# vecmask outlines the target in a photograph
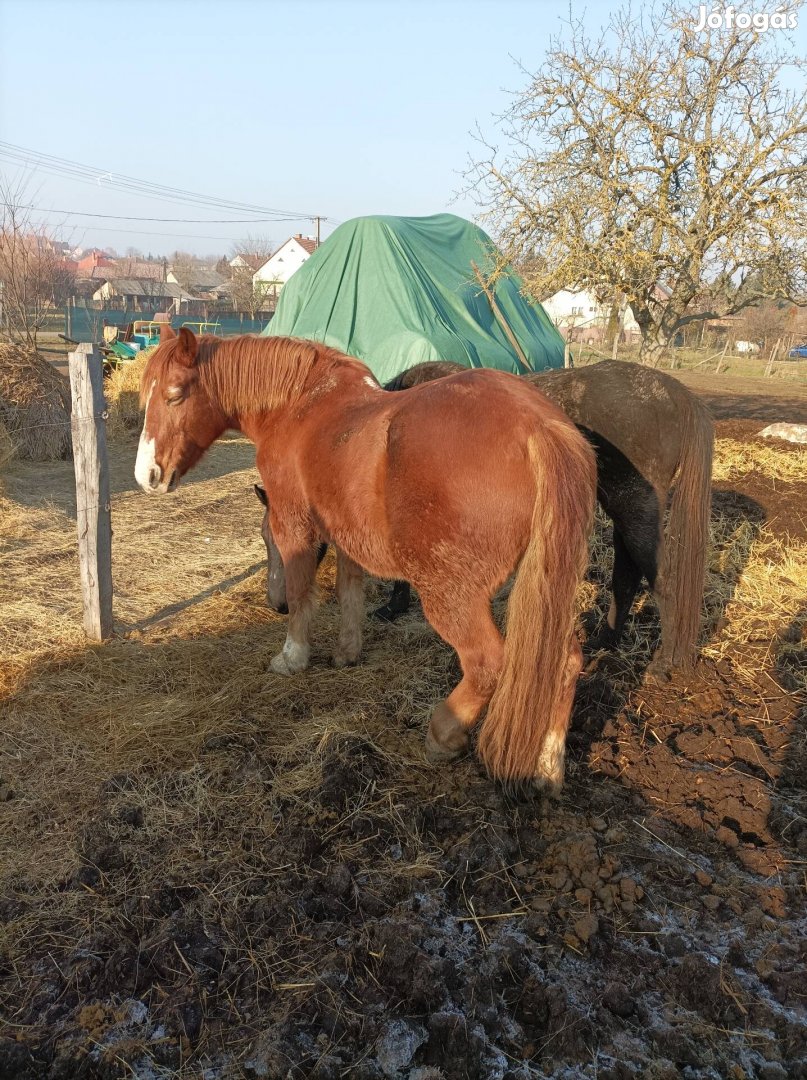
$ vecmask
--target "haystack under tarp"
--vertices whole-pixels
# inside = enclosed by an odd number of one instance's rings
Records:
[[[14,449],[15,456],[23,460],[40,461],[56,460],[70,457],[72,453],[70,392],[67,380],[40,354],[22,345],[2,343],[0,347],[0,422],[6,430]]]
[[[14,455],[14,443],[5,425],[0,420],[0,470]]]
[[[457,216],[444,214],[427,217],[372,216],[353,219],[340,226],[291,277],[282,290],[275,315],[264,333],[270,336],[293,336],[321,341],[365,361],[382,383],[422,361],[450,360],[472,367],[495,368],[515,373],[563,366],[564,342],[540,304],[529,302],[522,293],[520,278],[505,269],[490,288],[495,301],[496,313],[474,269],[485,275],[502,260],[491,239],[480,228]],[[524,366],[506,328],[510,330],[529,363]]]

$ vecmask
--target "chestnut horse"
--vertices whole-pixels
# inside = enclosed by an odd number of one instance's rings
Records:
[[[337,594],[342,612],[336,665],[356,663],[362,646],[363,573],[409,581],[418,589],[427,621],[458,653],[464,677],[447,698],[433,709],[426,748],[435,759],[453,758],[466,749],[471,729],[487,705],[478,741],[479,755],[491,775],[509,784],[530,780],[554,794],[562,785],[566,735],[582,653],[575,635],[575,593],[586,566],[596,483],[595,457],[584,438],[558,408],[516,376],[487,370],[467,371],[396,394],[385,393],[363,363],[321,344],[286,338],[197,338],[184,327],[176,337],[170,330],[147,362],[140,385],[145,415],[134,475],[146,492],[168,493],[227,428],[239,429],[256,444],[256,463],[269,500],[271,529],[285,568],[289,617],[286,642],[270,666],[287,676],[307,668],[318,545],[327,540],[337,548]],[[508,605],[507,637],[503,640],[491,616],[490,600],[514,570],[516,574]]]
[[[523,378],[561,407],[590,442],[597,456],[598,500],[613,523],[614,556],[611,605],[605,623],[588,642],[589,650],[617,647],[642,577],[654,592],[661,618],[661,645],[650,670],[663,676],[673,667],[689,668],[694,660],[701,617],[711,498],[713,424],[706,407],[673,376],[633,363],[606,361],[582,368],[538,373]],[[464,370],[463,365],[440,361],[421,363],[403,372],[383,387],[388,390],[404,390]],[[280,611],[286,603],[282,563],[273,545],[266,514],[262,526],[271,568],[267,595],[270,605]],[[388,601],[374,614],[391,621],[409,609],[410,589],[407,582],[396,582]],[[665,531],[665,510],[674,480],[675,488]]]

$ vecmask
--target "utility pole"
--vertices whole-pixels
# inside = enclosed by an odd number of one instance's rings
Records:
[[[315,216],[316,226],[316,247],[318,248],[320,245],[320,216]]]

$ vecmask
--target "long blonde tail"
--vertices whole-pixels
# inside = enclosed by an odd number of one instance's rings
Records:
[[[580,652],[575,635],[575,595],[588,561],[588,540],[592,522],[596,489],[596,465],[593,450],[573,426],[558,420],[550,420],[530,438],[529,451],[535,477],[536,491],[530,539],[518,569],[508,605],[503,671],[479,733],[478,752],[490,775],[509,784],[541,778],[539,766],[548,734],[552,733],[553,750],[559,750],[559,777],[547,776],[547,787],[558,788],[562,779],[563,748],[571,710],[574,684],[580,669]]]

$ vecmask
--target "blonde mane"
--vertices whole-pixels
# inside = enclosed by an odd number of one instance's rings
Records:
[[[192,369],[201,389],[229,415],[268,411],[294,401],[318,374],[324,376],[336,367],[355,368],[362,376],[370,373],[363,363],[326,345],[301,339],[244,335],[227,339],[210,336],[199,337],[196,361]],[[159,391],[165,392],[170,381],[168,370],[175,350],[182,347],[180,339],[176,338],[161,344],[150,358],[143,373],[141,384],[141,400],[146,396],[154,383]]]

